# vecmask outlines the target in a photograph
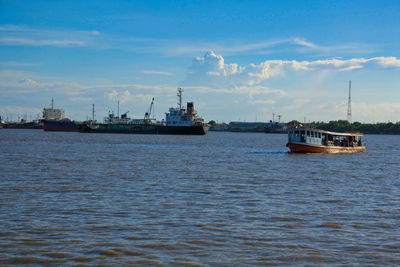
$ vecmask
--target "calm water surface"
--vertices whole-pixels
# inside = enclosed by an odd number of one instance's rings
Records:
[[[315,265],[400,265],[400,136],[367,135],[367,152],[362,154],[342,155],[294,155],[286,153],[286,135],[211,132],[205,136],[176,136],[89,134],[3,129],[0,133],[0,265],[55,266],[97,265],[172,266]]]

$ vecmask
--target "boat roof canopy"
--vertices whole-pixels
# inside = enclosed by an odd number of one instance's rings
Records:
[[[327,131],[313,128],[301,127],[296,127],[298,128],[293,128],[290,130],[308,130],[312,131],[319,132],[331,135],[338,136],[363,136],[363,134],[359,133],[343,133]]]

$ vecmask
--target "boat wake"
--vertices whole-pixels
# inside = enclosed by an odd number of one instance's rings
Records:
[[[245,154],[286,154],[289,152],[285,151],[262,151],[258,152],[259,151],[255,152],[248,152]]]

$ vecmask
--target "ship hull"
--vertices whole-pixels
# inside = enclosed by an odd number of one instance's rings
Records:
[[[71,121],[58,121],[44,120],[43,123],[43,127],[44,131],[60,131],[75,132],[79,131],[79,128],[77,124]]]
[[[82,133],[107,133],[130,134],[156,134],[156,129],[155,125],[147,125],[125,124],[99,124],[89,125],[85,124],[80,126],[79,131]]]
[[[13,129],[41,129],[43,128],[42,124],[35,123],[31,122],[26,122],[28,123],[7,123],[1,126],[4,128]]]
[[[196,125],[194,126],[158,126],[157,128],[157,132],[158,134],[177,135],[204,135],[208,132],[209,128],[209,126],[205,125]]]
[[[360,153],[366,151],[366,146],[349,147],[333,146],[317,145],[304,143],[290,142],[287,145],[292,153],[322,153],[331,154],[352,153]]]
[[[81,125],[79,129],[80,133],[103,133],[136,134],[149,134],[172,135],[205,135],[208,131],[209,127],[207,125],[201,126],[169,126],[153,125],[119,124],[99,124],[89,125]]]

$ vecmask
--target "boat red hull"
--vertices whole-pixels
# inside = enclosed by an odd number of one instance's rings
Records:
[[[44,131],[71,131],[75,132],[79,131],[79,129],[78,125],[73,122],[69,121],[58,121],[47,120],[43,121],[43,127]]]
[[[365,151],[367,147],[363,146],[353,147],[330,146],[316,145],[303,143],[291,142],[286,145],[290,148],[290,152],[297,153],[325,153],[329,154],[348,153],[360,153]]]
[[[80,129],[76,127],[60,126],[47,126],[42,128],[46,131],[71,131],[78,132],[79,130]]]

